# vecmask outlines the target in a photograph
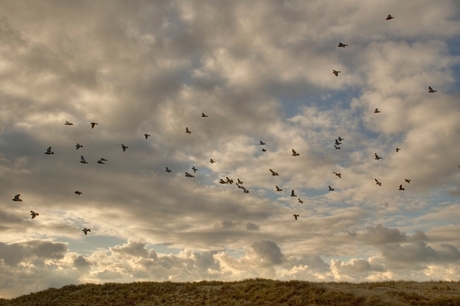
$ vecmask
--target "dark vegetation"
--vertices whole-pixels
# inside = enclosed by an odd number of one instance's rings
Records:
[[[385,305],[437,305],[441,306],[460,305],[460,282],[428,282],[424,283],[397,281],[355,284],[351,283],[316,283],[301,281],[280,281],[261,279],[251,279],[238,282],[205,281],[192,283],[152,282],[141,282],[126,284],[115,283],[70,285],[57,289],[53,288],[15,298],[10,300],[0,299],[0,306],[7,305],[45,305],[49,306],[58,305],[144,305],[261,305],[370,305],[374,306]]]

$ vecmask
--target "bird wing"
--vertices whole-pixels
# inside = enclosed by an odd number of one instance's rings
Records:
[[[85,158],[82,156],[81,157],[81,162],[86,162]]]

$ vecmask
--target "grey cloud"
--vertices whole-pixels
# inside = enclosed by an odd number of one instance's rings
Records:
[[[149,254],[148,250],[145,248],[145,244],[140,242],[128,241],[128,243],[127,243],[122,246],[116,246],[112,248],[111,247],[111,251],[115,253],[119,253],[124,255],[138,257],[147,257]]]
[[[268,240],[262,240],[253,243],[250,247],[248,251],[250,255],[255,257],[261,262],[262,266],[267,266],[272,265],[281,264],[284,257],[279,246],[275,242]]]
[[[67,250],[67,245],[63,243],[57,243],[46,241],[33,240],[28,242],[8,244],[0,243],[0,258],[2,258],[6,264],[14,266],[25,260],[32,259],[38,257],[42,261],[45,259],[54,259],[54,260],[63,258]]]
[[[86,271],[88,271],[91,265],[91,263],[84,258],[84,257],[80,255],[74,260],[73,265],[75,267],[78,269]]]
[[[364,241],[369,244],[374,244],[379,245],[377,244],[394,243],[403,242],[407,240],[407,237],[405,233],[401,233],[398,229],[387,228],[378,223],[375,227],[370,227],[372,226],[367,227],[367,232],[362,237]]]

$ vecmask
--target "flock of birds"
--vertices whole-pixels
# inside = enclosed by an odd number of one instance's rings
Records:
[[[243,186],[244,182],[237,178],[235,185],[245,193],[249,193],[249,190]],[[340,146],[345,139],[339,136],[335,141],[334,146],[336,150],[341,150]],[[228,177],[224,179],[220,178],[219,183],[222,184],[233,184],[234,180]],[[299,203],[303,204],[304,202],[295,194],[295,190],[292,188],[290,196],[297,198]],[[50,145],[45,152],[46,155],[55,155]],[[40,213],[30,210],[31,219],[35,219]],[[85,227],[81,230],[86,236],[88,232],[92,232],[90,228]],[[102,157],[96,162],[103,165],[108,160]],[[272,176],[279,176],[279,173],[270,168],[269,170]],[[82,154],[79,162],[83,164],[88,164],[88,163]],[[196,176],[186,171],[185,173],[185,177],[190,178],[194,178]],[[297,157],[301,155],[296,150],[292,149],[292,156]],[[337,47],[344,48],[348,46],[346,43],[339,42]],[[18,194],[11,200],[21,202],[20,194]],[[337,77],[342,72],[338,70],[332,70],[332,73]],[[429,86],[427,91],[430,93],[435,93],[438,91]],[[184,132],[190,135],[193,132],[187,126]],[[121,143],[121,149],[125,152],[129,147]],[[380,160],[383,158],[376,153],[374,154],[375,160]],[[375,178],[375,184],[382,187],[382,182]],[[331,172],[339,178],[342,178],[342,174],[337,172]],[[386,18],[386,20],[391,20],[395,18],[390,13]],[[99,124],[96,122],[91,122],[90,124],[92,129]],[[84,146],[76,142],[76,150],[78,150]],[[194,165],[191,169],[195,175],[198,170]],[[73,126],[73,122],[66,121],[65,126]],[[278,186],[275,186],[277,192],[281,192],[284,190]],[[381,109],[375,108],[374,113],[381,113]],[[170,173],[173,171],[167,166],[165,172]],[[145,133],[144,136],[146,140],[152,135]],[[80,196],[83,192],[76,190],[75,194]],[[267,144],[260,139],[260,145],[264,146]],[[201,117],[206,118],[209,116],[202,112]],[[334,191],[335,189],[329,185],[328,187],[329,191]],[[298,214],[294,214],[294,219],[297,220],[300,215]],[[398,190],[405,190],[401,183]],[[209,161],[212,165],[216,162],[211,158]],[[267,152],[267,148],[263,147],[261,152]],[[411,179],[405,179],[405,183],[410,183]],[[398,152],[401,150],[398,146],[394,151]],[[459,166],[458,165],[460,171],[460,164]]]

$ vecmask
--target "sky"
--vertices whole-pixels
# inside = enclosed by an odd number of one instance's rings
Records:
[[[458,280],[460,269],[460,9],[459,1],[362,1],[358,0],[264,1],[98,1],[1,1],[0,27],[0,297],[7,298],[69,284],[148,281],[192,282],[204,280],[233,281],[254,278],[321,281]],[[343,138],[338,150],[333,146],[338,137]],[[248,192],[235,185],[239,178]],[[234,184],[219,184],[228,177]],[[44,154],[51,145],[54,155]],[[17,193],[23,201],[11,201]],[[30,210],[40,214],[31,220]],[[86,237],[81,229],[91,228]],[[339,41],[349,46],[337,48]],[[396,18],[385,21],[388,13]],[[438,92],[428,93],[429,85]],[[79,162],[82,155],[88,164]],[[269,169],[280,174],[273,177]]]

